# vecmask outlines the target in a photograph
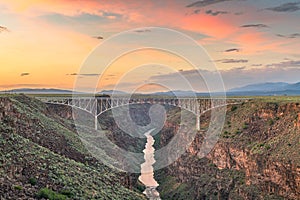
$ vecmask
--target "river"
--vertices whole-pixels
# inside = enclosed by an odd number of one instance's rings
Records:
[[[146,190],[144,192],[148,199],[153,200],[161,200],[158,192],[156,189],[159,185],[155,179],[154,176],[154,172],[153,165],[155,162],[154,154],[155,150],[153,146],[155,141],[153,137],[151,135],[152,130],[146,132],[145,135],[147,139],[147,142],[143,151],[144,153],[144,157],[145,161],[141,166],[141,174],[139,178],[140,181],[146,186]]]

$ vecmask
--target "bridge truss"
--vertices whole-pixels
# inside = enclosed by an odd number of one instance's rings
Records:
[[[196,125],[196,129],[200,131],[200,115],[212,109],[233,104],[239,104],[249,100],[244,98],[193,98],[154,98],[127,98],[91,97],[35,97],[38,99],[44,102],[44,103],[53,104],[65,105],[85,111],[93,115],[95,119],[95,129],[98,130],[98,117],[103,113],[114,108],[132,104],[153,104],[168,105],[178,107],[186,110],[191,112],[196,115],[197,119]]]

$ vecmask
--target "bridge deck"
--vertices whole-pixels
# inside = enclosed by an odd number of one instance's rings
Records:
[[[251,100],[246,98],[187,98],[125,98],[92,97],[91,97],[36,97],[38,99],[46,103],[66,105],[83,110],[92,114],[95,118],[95,127],[97,130],[97,117],[108,110],[118,107],[127,105],[132,104],[156,104],[176,106],[189,111],[195,114],[198,118],[197,125],[197,129],[200,130],[200,115],[209,110],[220,107],[232,104],[238,104]]]

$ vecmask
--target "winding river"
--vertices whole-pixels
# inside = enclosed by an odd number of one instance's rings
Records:
[[[154,174],[153,165],[155,162],[154,154],[155,150],[153,146],[155,141],[153,137],[150,135],[152,131],[151,129],[150,131],[146,132],[145,135],[147,139],[147,142],[143,151],[144,153],[144,157],[145,161],[141,166],[141,175],[138,179],[146,186],[146,190],[144,192],[148,199],[153,200],[160,200],[160,196],[157,190],[156,189],[159,185],[155,179],[154,178]]]

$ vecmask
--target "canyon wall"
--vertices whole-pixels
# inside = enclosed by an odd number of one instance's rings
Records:
[[[184,193],[178,185],[182,185],[189,189],[189,194],[185,193],[186,197],[196,199],[278,199],[282,198],[289,199],[299,199],[300,195],[300,157],[299,153],[300,145],[300,135],[299,122],[300,106],[298,103],[272,102],[263,102],[256,100],[240,105],[228,106],[226,120],[222,133],[218,142],[210,153],[204,158],[200,159],[198,154],[209,123],[210,112],[201,117],[202,126],[195,139],[185,154],[173,164],[166,169],[158,172],[158,179],[163,182],[163,178],[172,176],[175,180],[174,186],[176,189],[162,192],[162,197],[166,199],[171,199],[180,193]],[[157,146],[163,146],[167,144],[178,127],[170,122],[160,135],[160,144]],[[161,185],[161,191],[166,185],[165,184]]]

